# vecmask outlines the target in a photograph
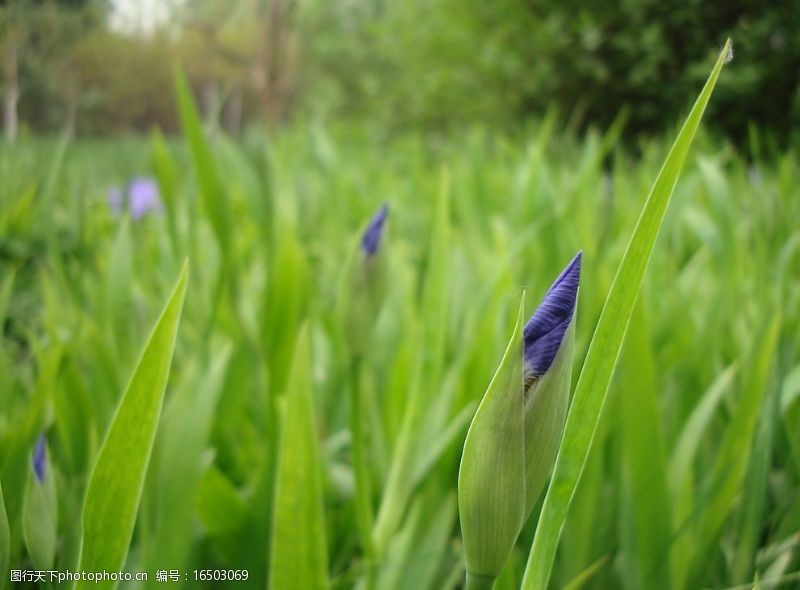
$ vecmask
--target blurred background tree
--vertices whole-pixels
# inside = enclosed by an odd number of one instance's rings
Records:
[[[88,134],[143,132],[156,125],[169,132],[178,128],[171,88],[172,64],[177,61],[185,68],[209,124],[236,133],[248,122],[264,121],[277,126],[297,117],[369,122],[391,131],[412,128],[432,131],[478,123],[510,128],[554,105],[578,130],[588,125],[607,126],[625,105],[632,106],[626,132],[629,137],[661,132],[664,124],[677,119],[700,83],[711,57],[727,36],[733,36],[738,59],[722,81],[711,119],[721,132],[739,142],[746,139],[750,125],[786,144],[800,116],[800,2],[688,0],[677,5],[650,0],[575,1],[533,0],[410,0],[400,3],[375,0],[324,2],[317,0],[192,0],[160,2],[149,0],[4,0],[2,6],[3,96],[6,137],[16,136],[17,114],[32,131],[52,132],[62,128]]]

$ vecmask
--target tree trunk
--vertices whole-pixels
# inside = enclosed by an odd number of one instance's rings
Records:
[[[206,127],[209,132],[216,132],[218,125],[218,117],[220,101],[220,93],[218,83],[211,78],[203,83],[201,90],[201,107]]]
[[[241,130],[242,117],[243,111],[243,99],[241,89],[237,88],[232,91],[228,101],[224,113],[225,127],[227,132],[233,136],[238,136]]]

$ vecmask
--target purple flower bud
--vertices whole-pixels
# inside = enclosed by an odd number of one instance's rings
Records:
[[[44,433],[41,433],[38,438],[33,452],[32,463],[33,468],[37,481],[41,483],[44,482],[46,462],[46,438]]]
[[[384,203],[377,213],[373,216],[362,237],[361,246],[363,252],[369,257],[375,255],[379,248],[388,214],[388,205]]]
[[[550,287],[543,300],[525,326],[523,331],[524,349],[524,376],[526,393],[534,382],[548,371],[555,358],[574,313],[579,283],[582,252],[579,251]]]
[[[132,180],[128,186],[128,196],[131,215],[134,220],[139,219],[149,212],[160,212],[162,207],[159,195],[157,183],[154,179],[146,177],[137,177]]]

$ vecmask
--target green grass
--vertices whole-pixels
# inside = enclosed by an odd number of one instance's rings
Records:
[[[240,140],[205,136],[184,103],[187,139],[79,141],[66,147],[34,137],[0,150],[0,317],[5,317],[0,355],[0,482],[11,535],[0,525],[0,573],[7,545],[12,569],[33,568],[24,535],[25,499],[33,445],[45,430],[58,500],[55,570],[78,568],[83,520],[108,518],[81,508],[105,489],[98,477],[134,482],[112,502],[128,515],[111,537],[83,541],[83,560],[92,546],[94,567],[125,558],[125,571],[179,569],[190,576],[184,587],[221,587],[194,580],[193,569],[248,570],[248,579],[224,586],[261,589],[292,574],[287,560],[312,564],[307,588],[457,589],[465,579],[455,495],[461,450],[470,420],[507,346],[524,289],[528,315],[565,262],[579,249],[584,251],[574,364],[580,368],[645,200],[676,135],[623,149],[617,128],[573,138],[552,116],[509,137],[474,128],[452,137],[384,136],[368,130],[299,125],[274,135],[254,131]],[[638,303],[554,556],[550,588],[727,588],[758,580],[765,588],[800,571],[800,347],[800,213],[798,156],[793,150],[764,161],[747,162],[728,145],[700,133],[689,153],[644,276]],[[138,361],[187,257],[190,271],[169,377],[148,468],[149,446],[141,443],[125,461],[109,449],[141,372]],[[367,220],[384,200],[392,209],[382,253],[387,288],[356,372],[339,311],[345,267]],[[105,190],[134,174],[154,174],[161,184],[166,213],[127,222],[110,214]],[[541,508],[537,505],[495,587],[519,589]],[[367,493],[356,503],[350,400],[359,399]],[[304,506],[297,530],[281,506]],[[150,427],[161,390],[147,387]],[[367,542],[362,511],[365,503],[374,518]],[[126,463],[125,469],[100,468],[112,460]]]

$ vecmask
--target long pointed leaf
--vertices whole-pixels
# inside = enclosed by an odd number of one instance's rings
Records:
[[[114,416],[98,455],[86,492],[83,516],[83,535],[78,569],[82,571],[118,571],[123,567],[128,551],[160,415],[188,280],[188,265],[185,264],[175,288],[158,320]],[[87,588],[114,588],[118,582],[104,581],[78,581],[76,590]]]
[[[328,588],[326,538],[323,505],[322,473],[313,408],[308,327],[304,326],[299,333],[287,389],[285,413],[282,428],[279,463],[277,468],[270,564],[269,588],[276,590],[291,590],[297,588],[312,590]]]
[[[613,371],[654,244],[672,193],[705,109],[723,66],[730,58],[732,44],[728,41],[719,56],[710,76],[682,128],[652,188],[617,272],[593,336],[568,415],[564,434],[551,482],[546,495],[530,554],[522,586],[526,590],[545,589],[548,583],[561,531],[588,455]]]

